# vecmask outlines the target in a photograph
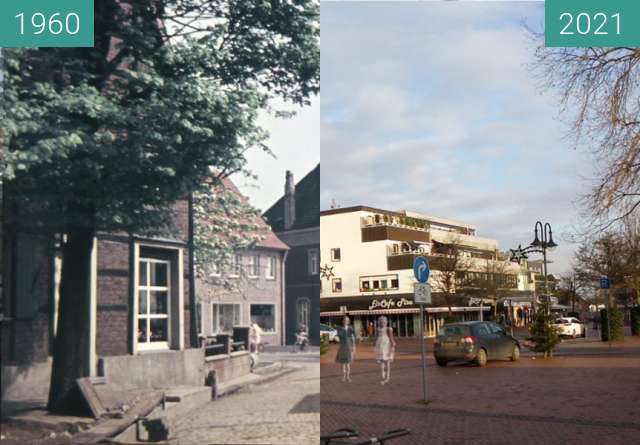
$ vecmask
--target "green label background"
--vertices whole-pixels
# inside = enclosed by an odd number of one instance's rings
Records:
[[[0,0],[0,47],[94,47],[94,0]],[[64,26],[66,14],[75,13],[80,17],[80,31],[74,35],[69,35],[64,31],[56,36],[48,32],[49,18],[55,13],[61,13],[55,18],[61,20]],[[31,26],[31,16],[38,12],[45,15],[47,27],[42,34],[34,35],[33,31],[40,29]],[[20,19],[15,17],[18,13],[24,13],[24,35],[20,35]],[[75,23],[72,18],[73,28]]]
[[[640,47],[640,0],[545,0],[545,45],[551,47],[606,47],[623,46]],[[588,13],[591,18],[591,33],[584,35],[578,34],[576,30],[576,16],[581,13]],[[601,21],[600,19],[597,26],[592,16],[600,12],[606,14],[608,18],[607,25],[601,31],[608,31],[609,35],[594,35],[593,33]],[[559,20],[560,15],[565,12],[571,13],[574,19],[571,28],[566,31],[573,31],[574,35],[561,35],[560,33],[567,23],[567,19]],[[620,12],[620,35],[615,34],[616,21],[610,16]]]

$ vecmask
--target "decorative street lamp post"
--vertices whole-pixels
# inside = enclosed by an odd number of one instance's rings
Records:
[[[520,244],[517,249],[510,249],[511,254],[510,261],[520,263],[523,259],[527,259],[529,253],[542,253],[543,257],[543,265],[544,285],[545,297],[549,303],[547,269],[547,249],[552,249],[558,246],[552,239],[552,230],[550,224],[537,221],[534,228],[535,235],[532,243],[523,249]],[[538,229],[540,229],[540,236],[539,234]]]

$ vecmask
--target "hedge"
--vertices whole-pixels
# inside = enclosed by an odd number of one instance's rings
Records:
[[[616,308],[611,308],[611,317],[610,329],[611,337],[609,340],[609,330],[608,328],[609,318],[608,309],[601,309],[601,337],[602,341],[624,341],[624,317],[622,311]]]

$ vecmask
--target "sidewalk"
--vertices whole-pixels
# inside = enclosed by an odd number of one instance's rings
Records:
[[[379,434],[386,429],[411,428],[414,434],[393,441],[394,445],[425,443],[432,445],[503,445],[515,443],[522,445],[564,445],[570,443],[585,445],[604,443],[611,445],[635,443],[640,435],[640,406],[637,402],[640,386],[640,338],[627,338],[624,343],[609,346],[595,338],[564,341],[559,348],[560,355],[546,359],[529,353],[517,362],[491,361],[483,368],[465,364],[438,367],[433,359],[432,341],[428,341],[427,363],[428,405],[418,403],[422,390],[420,349],[418,340],[399,339],[390,384],[380,386],[380,368],[371,345],[360,343],[352,367],[352,383],[342,383],[340,365],[335,363],[336,346],[332,345],[321,361],[322,412],[321,423],[323,434],[342,427],[356,428],[365,436]]]
[[[259,386],[248,386],[235,394],[209,403],[191,415],[178,422],[176,437],[169,442],[173,444],[188,445],[214,444],[270,444],[317,445],[320,432],[320,396],[319,365],[315,363],[296,363],[291,365],[296,369],[281,378]]]
[[[96,443],[125,431],[139,416],[144,417],[156,407],[162,399],[162,393],[172,393],[185,388],[164,388],[153,390],[139,391],[144,397],[135,397],[136,402],[126,401],[131,404],[121,416],[110,415],[99,420],[88,417],[59,416],[50,414],[45,410],[46,400],[37,401],[37,409],[3,411],[1,445],[18,445],[29,443],[44,445],[59,445],[77,443]],[[284,361],[270,360],[285,353],[270,355],[261,355],[261,361],[255,372],[221,384],[217,388],[217,399],[213,400],[209,398],[204,402],[206,405],[218,403],[231,395],[247,389],[267,384],[298,370]],[[202,404],[196,405],[187,401],[189,412],[200,410]],[[21,405],[18,400],[8,405],[14,408],[25,406],[32,408],[34,402],[28,405]],[[211,390],[203,386],[195,388],[205,390],[210,394]]]

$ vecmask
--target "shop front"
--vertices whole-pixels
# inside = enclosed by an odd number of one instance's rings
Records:
[[[343,315],[348,315],[351,319],[356,334],[360,339],[368,336],[368,327],[371,322],[374,327],[378,318],[383,315],[387,317],[395,335],[399,337],[418,337],[420,332],[420,310],[413,300],[413,294],[401,294],[390,296],[358,296],[321,299],[321,322],[333,326],[341,326]],[[433,337],[444,323],[445,318],[449,312],[448,307],[426,307],[423,314],[424,328],[424,336]],[[490,308],[460,306],[451,308],[453,316],[459,321],[472,321],[480,319],[480,311],[488,313]]]

